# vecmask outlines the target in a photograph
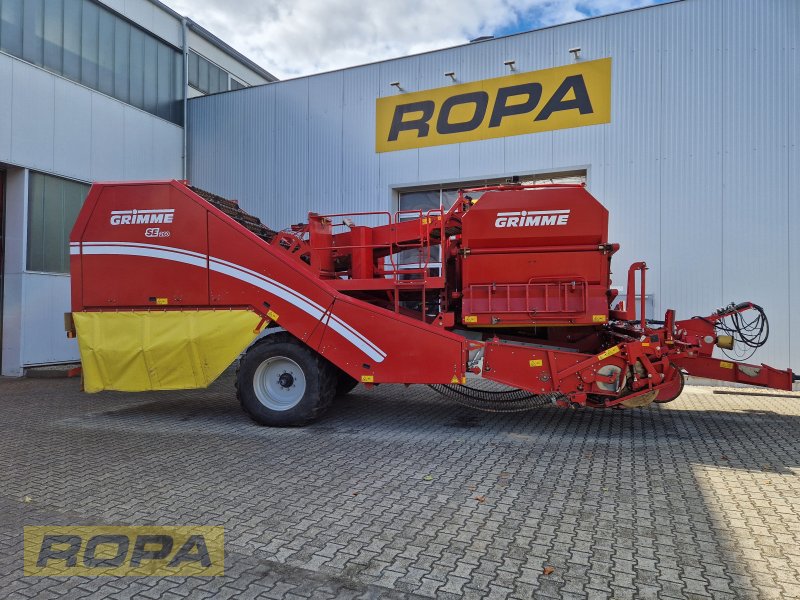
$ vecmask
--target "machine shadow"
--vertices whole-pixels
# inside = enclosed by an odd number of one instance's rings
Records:
[[[444,398],[425,386],[384,385],[373,391],[359,389],[335,399],[328,411],[317,421],[302,427],[280,429],[282,435],[381,437],[389,426],[394,436],[418,439],[420,435],[429,441],[465,438],[494,446],[545,445],[555,439],[579,436],[597,446],[642,449],[666,445],[702,443],[706,448],[717,448],[716,452],[698,451],[694,457],[699,463],[724,468],[785,473],[800,467],[800,452],[774,452],[766,462],[755,449],[767,447],[776,441],[795,439],[800,428],[800,417],[767,409],[735,409],[728,410],[689,408],[680,399],[671,404],[632,409],[567,409],[549,406],[518,413],[489,413],[462,406]],[[211,426],[267,437],[276,430],[254,424],[240,408],[228,379],[224,378],[207,389],[182,392],[178,399],[172,391],[159,393],[157,399],[113,408],[100,413],[110,426],[123,422],[145,426],[150,422],[189,423],[195,426]]]

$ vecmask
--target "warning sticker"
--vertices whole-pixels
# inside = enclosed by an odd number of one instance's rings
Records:
[[[597,355],[598,360],[603,360],[620,352],[620,346],[614,346]]]

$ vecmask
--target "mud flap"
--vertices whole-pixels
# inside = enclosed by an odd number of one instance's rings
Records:
[[[257,335],[256,329],[261,321],[260,316],[248,310],[199,310],[185,311],[77,312],[73,314],[83,369],[85,392],[96,392],[104,390],[133,391],[188,389],[206,387],[221,374]]]

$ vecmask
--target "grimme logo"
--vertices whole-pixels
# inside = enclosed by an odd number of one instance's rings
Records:
[[[376,100],[376,152],[383,152],[465,142],[607,123],[611,121],[611,58],[605,58],[537,71],[526,72],[423,91],[405,92],[386,96]]]
[[[169,224],[173,222],[175,209],[131,209],[133,210],[111,211],[110,224],[115,225],[156,224]]]
[[[224,531],[222,527],[164,526],[124,527],[98,526],[58,527],[36,526],[24,528],[24,575],[30,576],[215,576],[224,574]]]
[[[500,228],[526,227],[547,226],[564,226],[568,224],[568,219],[571,211],[568,208],[563,210],[533,211],[499,212],[495,221],[495,227]]]

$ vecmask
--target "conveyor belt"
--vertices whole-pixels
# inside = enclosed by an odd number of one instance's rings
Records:
[[[255,234],[269,243],[278,234],[266,226],[256,217],[248,213],[240,208],[237,201],[227,199],[195,187],[189,186],[191,190],[218,209]]]

